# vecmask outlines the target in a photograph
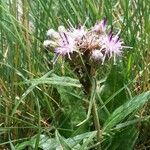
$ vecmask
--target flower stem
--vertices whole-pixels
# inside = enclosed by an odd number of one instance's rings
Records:
[[[95,130],[97,130],[97,142],[100,143],[101,143],[101,128],[100,124],[99,119],[97,108],[95,97],[95,96],[92,97],[94,97],[93,101],[92,114],[94,122]],[[91,92],[91,94],[92,95],[93,95],[92,93],[95,93],[94,95],[97,95],[96,94],[96,89],[97,85],[96,80],[97,79],[93,78],[92,86],[92,90],[95,90]],[[97,147],[98,150],[101,150],[101,144],[98,144]]]
[[[101,143],[101,132],[100,127],[101,129],[98,115],[97,108],[95,100],[93,104],[92,114],[93,116],[95,129],[97,130],[97,142],[100,143]],[[99,144],[98,143],[97,148],[99,150],[101,150],[101,145]]]

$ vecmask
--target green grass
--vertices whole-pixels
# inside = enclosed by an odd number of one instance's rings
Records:
[[[74,149],[75,150],[98,149],[119,150],[145,149],[150,147],[150,136],[149,132],[150,120],[149,104],[150,94],[150,0],[66,0],[28,0],[19,5],[19,0],[0,0],[0,101],[0,149],[8,148],[14,150],[32,149],[36,150],[40,148],[44,150],[52,150],[62,146],[64,150]],[[109,28],[113,27],[116,32],[121,29],[121,37],[124,41],[125,45],[133,47],[132,49],[125,49],[121,62],[116,65],[109,63],[99,67],[96,79],[92,80],[92,91],[90,95],[85,95],[83,88],[76,74],[66,61],[64,64],[60,59],[54,67],[50,63],[53,53],[46,54],[43,46],[43,42],[46,38],[46,31],[50,28],[57,29],[59,25],[69,26],[68,19],[76,28],[79,24],[83,24],[87,19],[86,26],[89,27],[94,25],[96,21],[105,17],[109,18],[108,19]]]

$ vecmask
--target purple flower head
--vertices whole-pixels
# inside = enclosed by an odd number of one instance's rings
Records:
[[[72,52],[75,51],[75,44],[74,40],[69,34],[64,32],[60,32],[59,35],[60,33],[60,39],[58,41],[58,45],[55,49],[55,53],[56,53],[63,56],[68,55],[69,59],[72,59],[70,57],[70,53],[74,53]]]
[[[123,52],[121,51],[122,49],[122,45],[123,43],[120,39],[118,35],[116,35],[110,34],[109,36],[105,38],[106,51],[109,53],[110,53],[111,56],[113,52],[115,54],[119,56],[121,56],[119,55]]]
[[[112,34],[112,31],[110,31],[109,35],[106,35],[103,40],[103,45],[102,47],[105,51],[105,55],[103,59],[104,62],[106,55],[110,57],[114,56],[114,64],[116,60],[116,56],[121,56],[122,52],[122,48],[125,47],[121,44],[123,44],[123,40],[122,42],[121,40],[118,35],[119,35],[119,33],[115,35]]]
[[[72,37],[72,39],[73,37],[75,41],[79,41],[80,40],[85,36],[86,36],[87,32],[87,30],[84,26],[80,26],[80,27],[76,29],[77,28],[71,28],[71,32],[70,33]]]
[[[61,54],[61,56],[65,56],[67,55],[69,59],[71,59],[70,55],[71,55],[73,59],[75,55],[76,59],[78,57],[78,53],[87,56],[91,56],[89,57],[85,57],[86,61],[90,61],[90,63],[91,63],[93,59],[97,62],[98,61],[102,62],[102,65],[106,59],[107,58],[108,59],[112,57],[114,58],[114,64],[116,61],[116,57],[122,55],[122,49],[125,48],[132,48],[123,45],[123,41],[121,40],[119,36],[119,31],[117,34],[113,34],[112,30],[112,28],[108,34],[106,28],[107,19],[105,17],[104,19],[96,23],[95,25],[88,29],[86,27],[84,23],[81,27],[81,25],[76,28],[74,28],[72,24],[68,21],[70,26],[69,30],[63,26],[59,26],[57,32],[53,29],[48,30],[47,34],[48,40],[45,40],[43,44],[45,48],[54,50],[55,55],[53,60],[52,61],[55,65],[55,63]],[[88,60],[89,58],[92,60]]]

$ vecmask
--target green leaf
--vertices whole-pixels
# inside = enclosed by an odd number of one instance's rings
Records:
[[[83,147],[87,146],[87,144],[89,144],[96,135],[96,131],[83,133],[84,134],[77,135],[77,136],[66,139],[61,136],[58,132],[57,130],[56,132],[56,138],[52,138],[46,135],[42,134],[40,136],[39,145],[37,146],[43,150],[56,150],[56,148],[59,148],[61,143],[61,145],[64,149],[65,147],[65,150],[69,149],[73,150],[77,150],[78,149],[82,146]],[[33,148],[35,148],[36,138],[36,136],[34,136],[29,140],[16,145],[15,148],[17,150],[23,150],[27,147],[29,146]],[[80,145],[81,141],[85,141],[83,143],[83,145]]]
[[[29,141],[25,141],[21,143],[16,145],[15,148],[15,150],[24,150],[27,146],[31,146],[33,144],[31,140]]]
[[[113,114],[109,116],[109,117],[104,124],[103,130],[104,132],[108,132],[119,123],[125,119],[125,117],[126,117],[130,114],[144,105],[144,103],[148,101],[150,97],[150,91],[146,92],[145,92],[135,97],[118,108],[112,113]]]
[[[110,147],[109,146],[108,150],[131,150],[135,147],[134,146],[139,134],[138,129],[137,130],[136,126],[130,126],[126,127],[126,128],[122,130],[117,132],[113,137]]]
[[[63,149],[67,150],[71,150],[71,148],[65,140],[59,133],[56,129],[55,135],[57,140],[60,145],[58,146],[61,147]]]
[[[68,138],[67,141],[71,147],[74,147],[81,143],[82,140],[87,141],[84,146],[84,144],[83,143],[83,147],[85,147],[86,143],[89,143],[87,142],[92,140],[88,140],[95,137],[97,132],[95,131],[91,131],[93,132],[87,132],[76,136],[71,138]]]
[[[87,139],[85,139],[83,144],[79,150],[82,150],[87,148],[88,144],[92,143],[93,142],[93,138],[96,137],[96,133],[98,132],[94,132],[92,133],[91,133]]]
[[[106,107],[108,108],[109,112],[112,112],[117,108],[127,101],[127,96],[124,86],[126,84],[125,80],[124,75],[122,72],[122,66],[118,65],[114,66],[114,64],[111,69],[110,73],[109,73],[104,85],[104,87],[101,94],[102,98],[105,104],[106,101],[107,103]]]
[[[46,135],[42,134],[41,133],[38,147],[44,150],[55,150],[58,145],[58,144],[55,138],[51,138]],[[36,140],[37,137],[35,136],[33,137],[29,140],[16,145],[15,148],[17,150],[23,150],[27,147],[29,146],[33,148],[33,149],[35,148]]]
[[[34,85],[43,84],[60,85],[58,86],[68,86],[81,87],[81,83],[80,85],[79,80],[71,78],[72,77],[67,77],[65,76],[61,77],[53,74],[53,76],[51,77],[47,77],[43,78],[43,77],[36,79],[29,80],[23,83],[27,84],[29,83]]]

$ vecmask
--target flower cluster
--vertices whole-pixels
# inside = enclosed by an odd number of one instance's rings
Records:
[[[57,32],[53,29],[48,29],[47,34],[48,40],[45,40],[43,44],[45,48],[47,48],[53,50],[55,54],[54,60],[53,58],[53,63],[55,63],[57,58],[60,56],[67,56],[70,60],[74,60],[74,55],[80,54],[79,53],[89,60],[98,61],[102,63],[103,64],[104,63],[106,59],[108,59],[112,57],[114,58],[114,63],[116,62],[116,58],[117,56],[121,56],[122,52],[122,49],[126,46],[123,46],[123,41],[119,38],[119,33],[115,35],[111,29],[107,34],[106,25],[107,20],[103,19],[95,24],[94,26],[89,29],[88,29],[84,26],[79,26],[78,28],[74,28],[72,25],[69,29],[67,29],[63,26],[59,26]]]

